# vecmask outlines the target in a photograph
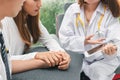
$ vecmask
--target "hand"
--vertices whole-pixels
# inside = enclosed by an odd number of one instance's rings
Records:
[[[33,59],[37,61],[36,62],[38,66],[37,68],[49,68],[50,66],[48,64],[47,65],[45,61],[38,59]]]
[[[85,40],[84,44],[86,45],[89,44],[101,44],[103,40],[106,40],[104,38],[100,38],[96,40],[91,40],[91,38],[95,35],[90,35],[86,37]]]
[[[108,44],[106,44],[102,49],[103,52],[108,55],[112,55],[116,53],[117,49],[117,46],[113,45],[115,44],[110,43]]]
[[[60,62],[61,62],[63,58],[62,55],[58,54],[58,52],[56,51],[50,51],[51,56],[55,63],[55,65],[57,65],[58,66]]]
[[[64,70],[68,69],[71,59],[69,54],[63,51],[64,52],[60,51],[59,50],[58,54],[62,55],[63,59],[59,64],[58,67],[58,69]]]
[[[47,52],[39,52],[35,55],[35,59],[39,59],[44,61],[50,66],[48,67],[53,67],[59,64],[59,63],[62,59],[62,56],[61,56],[57,54],[54,54],[57,52],[49,51]]]

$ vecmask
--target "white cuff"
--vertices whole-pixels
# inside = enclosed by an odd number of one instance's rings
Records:
[[[26,60],[33,59],[35,56],[37,52],[32,52],[34,53],[30,53],[22,55],[13,55],[11,56],[11,60]]]
[[[100,52],[102,51],[98,51],[92,54],[90,54],[86,51],[84,52],[85,56],[85,60],[89,61],[90,62],[94,61],[96,58],[96,60],[100,58],[102,57],[100,56],[104,55]]]

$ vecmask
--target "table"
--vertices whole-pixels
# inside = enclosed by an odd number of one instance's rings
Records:
[[[60,70],[59,71],[56,67],[52,68],[44,69],[37,69],[24,72],[15,74],[11,76],[13,77],[12,80],[80,80],[80,76],[81,70],[83,59],[84,56],[82,54],[69,51],[66,51],[70,54],[71,58],[71,61],[69,69],[64,71]],[[46,51],[48,50],[44,47],[35,47],[37,48],[33,48],[28,51],[28,52],[39,51]]]

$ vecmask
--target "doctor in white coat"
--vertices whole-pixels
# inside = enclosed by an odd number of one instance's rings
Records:
[[[64,16],[64,18],[59,31],[59,37],[63,47],[67,50],[83,53],[85,56],[83,67],[83,70],[88,77],[92,80],[111,80],[114,75],[114,72],[120,63],[119,62],[119,44],[120,37],[117,36],[117,33],[118,35],[120,30],[119,26],[120,26],[118,17],[120,14],[120,7],[118,1],[119,0],[78,0],[78,3],[75,3],[70,6],[66,12]],[[89,55],[87,51],[97,46],[109,41],[109,40],[113,40],[110,43],[106,44],[103,46],[93,54]]]

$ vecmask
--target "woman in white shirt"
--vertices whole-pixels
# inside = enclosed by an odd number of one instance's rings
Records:
[[[57,40],[52,39],[49,34],[45,27],[42,24],[39,20],[39,10],[41,6],[41,0],[26,0],[21,11],[19,13],[14,19],[7,17],[3,20],[2,21],[3,27],[4,25],[3,33],[5,38],[6,46],[8,49],[10,54],[12,54],[11,60],[12,58],[13,63],[16,63],[16,65],[14,64],[12,68],[12,73],[15,73],[20,72],[37,68],[46,68],[51,67],[58,66],[58,69],[62,69],[63,70],[68,68],[69,66],[70,61],[70,57],[59,45],[56,41]],[[40,41],[44,45],[51,51],[43,52],[33,52],[28,54],[22,55],[25,52],[29,49],[31,45],[36,43],[36,42]],[[12,28],[9,28],[10,27]],[[24,67],[25,66],[27,67]]]
[[[14,17],[16,16],[19,11],[19,9],[20,11],[23,4],[23,2],[26,0],[14,0],[8,1],[10,0],[0,0],[0,33],[3,28],[2,24],[1,26],[1,21],[5,16]],[[5,67],[5,64],[3,63],[1,51],[1,42],[0,44],[0,80],[9,80],[11,79],[7,78]],[[0,38],[1,40],[1,36]],[[8,9],[9,8],[11,9]]]
[[[119,51],[119,47],[118,47],[120,44],[108,44],[102,47],[97,52],[90,55],[89,55],[87,51],[101,44],[106,43],[104,42],[114,39],[115,41],[117,37],[118,42],[120,39],[117,34],[119,33],[119,26],[120,26],[118,17],[120,16],[120,8],[118,0],[78,0],[78,3],[75,3],[70,6],[66,12],[64,16],[63,22],[62,22],[59,33],[59,37],[63,47],[67,50],[69,50],[77,52],[84,53],[85,57],[83,66],[83,70],[88,77],[92,80],[111,80],[113,76],[115,69],[118,67],[119,63],[119,57],[118,59]],[[102,49],[102,53],[101,51]],[[116,55],[117,53],[117,57]],[[117,32],[114,32],[115,31]],[[113,34],[115,35],[112,35]]]

